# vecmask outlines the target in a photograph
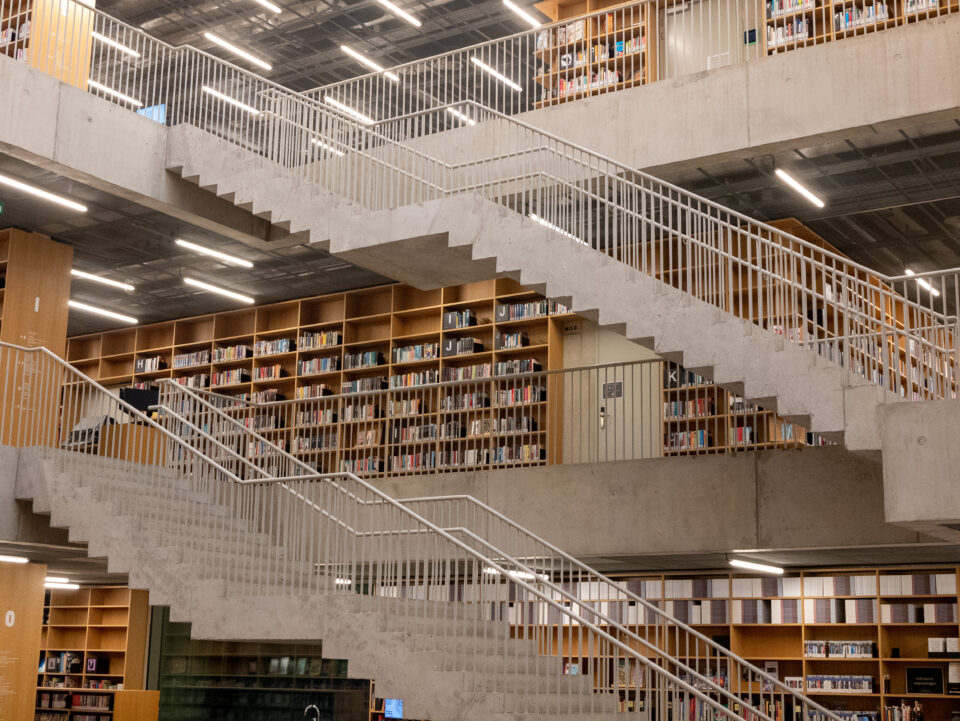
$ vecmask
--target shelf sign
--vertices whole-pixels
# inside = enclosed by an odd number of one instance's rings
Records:
[[[612,382],[604,383],[602,387],[602,397],[605,399],[614,399],[623,397],[623,381]]]

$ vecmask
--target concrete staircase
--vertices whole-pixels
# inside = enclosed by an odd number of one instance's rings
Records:
[[[291,178],[287,169],[241,151],[235,146],[188,125],[171,127],[166,157],[166,168],[262,218],[299,233],[343,259],[418,287],[436,287],[503,275],[567,303],[572,311],[616,329],[627,337],[784,417],[857,451],[879,451],[878,407],[901,399],[818,354],[788,342],[780,336],[704,302],[478,195],[459,194],[388,210],[366,210],[309,181]]]
[[[407,716],[434,720],[609,719],[618,711],[615,696],[593,694],[591,677],[561,674],[560,658],[540,655],[534,641],[511,638],[508,624],[485,619],[465,605],[343,593],[291,592],[291,588],[308,585],[311,568],[284,560],[284,551],[271,536],[251,529],[248,522],[234,517],[207,494],[191,489],[185,479],[172,471],[163,471],[161,490],[141,485],[136,464],[45,448],[21,449],[17,497],[32,501],[35,512],[50,514],[51,526],[67,528],[71,542],[87,543],[91,557],[107,557],[109,571],[128,574],[130,587],[148,589],[151,604],[169,606],[171,620],[190,622],[194,639],[322,640],[324,656],[347,659],[350,677],[375,679],[378,695],[404,698]],[[241,562],[238,573],[227,582],[207,578],[212,557],[208,543],[222,539],[224,529],[234,530],[239,541],[217,551],[225,558],[231,555],[250,560],[248,574]],[[256,559],[273,555],[285,581],[283,588],[261,583]],[[200,504],[212,521],[209,534],[192,517]],[[171,489],[176,489],[177,501],[170,501]],[[165,521],[153,518],[161,510]]]

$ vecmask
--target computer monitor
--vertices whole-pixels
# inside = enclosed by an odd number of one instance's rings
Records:
[[[403,699],[391,699],[389,698],[384,700],[384,716],[388,719],[403,719]]]
[[[143,389],[129,388],[120,388],[120,399],[145,415],[149,415],[151,406],[157,405],[159,400],[159,390],[156,388]]]

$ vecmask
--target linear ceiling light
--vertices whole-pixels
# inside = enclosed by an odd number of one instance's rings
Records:
[[[730,559],[729,564],[734,567],[756,571],[769,574],[780,575],[784,574],[784,569],[780,567],[743,560],[737,559]]]
[[[340,45],[342,52],[350,56],[366,67],[377,72],[383,73],[385,77],[394,82],[399,82],[399,76],[392,72],[388,71],[383,67],[346,45]]]
[[[935,297],[940,297],[940,291],[938,290],[927,281],[922,278],[917,278],[916,280],[919,285],[927,290]],[[909,276],[914,276],[915,274],[913,270],[909,269],[905,269],[905,274]]]
[[[336,578],[334,583],[338,586],[347,586],[352,585],[352,580],[347,578]]]
[[[262,60],[221,38],[209,32],[205,32],[204,37],[209,41],[217,45],[259,67],[265,70],[271,70],[272,66],[268,63]]]
[[[68,307],[84,311],[117,320],[130,324],[136,324],[139,322],[136,318],[86,304],[78,301],[68,300]]]
[[[246,268],[253,268],[253,263],[247,260],[215,250],[200,245],[181,239],[176,239],[175,243],[180,246],[201,254],[216,258],[226,263]]]
[[[376,122],[371,118],[327,95],[328,96],[324,96],[324,101],[333,106],[339,109],[346,114],[358,120],[365,125],[372,125]]]
[[[564,230],[560,227],[542,218],[535,214],[532,213],[527,216],[539,224],[581,244],[587,245],[586,242],[574,235]]]
[[[73,583],[65,583],[49,582],[45,582],[45,588],[68,590],[77,590],[80,588],[79,584]]]
[[[253,298],[245,295],[221,288],[202,281],[187,277],[183,278],[185,284],[193,286],[209,292],[215,293],[248,304],[252,304],[255,302]]]
[[[473,56],[469,59],[482,70],[486,72],[510,87],[518,92],[522,92],[522,87],[518,84],[476,57]]]
[[[142,107],[142,102],[132,97],[91,79],[87,80],[89,86],[106,94],[137,107]]]
[[[536,579],[547,580],[547,576],[543,574],[534,574],[526,571],[508,570],[505,574],[512,578],[531,581]],[[501,575],[501,573],[498,569],[488,566],[483,569],[483,573],[490,575]]]
[[[311,142],[328,151],[340,157],[344,157],[345,153],[318,139],[314,138],[310,140]]]
[[[415,27],[421,27],[422,23],[419,20],[397,6],[389,0],[377,0],[380,4],[396,15],[400,17]]]
[[[70,583],[69,578],[65,577],[55,576],[46,576],[45,579],[45,583]]]
[[[29,562],[27,558],[16,556],[4,555],[0,555],[0,562],[8,563],[21,564],[25,564]]]
[[[785,183],[798,193],[804,197],[816,207],[823,208],[825,204],[822,200],[784,170],[777,168],[774,173]]]
[[[71,274],[75,277],[81,278],[129,291],[134,291],[135,287],[130,284],[99,276],[86,272],[75,269],[71,269]]]
[[[276,14],[280,14],[283,10],[281,8],[267,0],[254,0],[259,4],[264,7],[270,10]]]
[[[98,32],[94,31],[91,34],[93,38],[130,56],[135,58],[139,58],[141,53],[116,41]]]
[[[510,0],[503,0],[505,6],[523,19],[533,27],[536,28],[541,26],[541,23],[525,10]]]
[[[472,126],[476,125],[476,121],[475,121],[466,114],[462,112],[451,107],[448,107],[446,111],[466,123]]]
[[[2,174],[0,174],[0,184],[17,189],[32,195],[64,206],[80,212],[87,212],[86,206],[58,195],[49,192]]]
[[[233,105],[253,115],[260,115],[261,113],[255,108],[220,92],[208,86],[202,86],[202,91]]]

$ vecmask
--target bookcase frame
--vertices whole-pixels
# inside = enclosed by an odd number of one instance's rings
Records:
[[[77,674],[38,671],[36,715],[58,711],[61,721],[72,721],[79,715],[89,714],[99,716],[105,721],[142,721],[115,711],[115,695],[143,689],[145,652],[147,639],[149,605],[146,591],[133,590],[123,586],[82,587],[78,590],[49,589],[44,604],[44,622],[41,633],[41,653],[44,660],[52,654],[67,652],[79,654],[83,661],[83,673]],[[40,708],[40,693],[80,694],[111,697],[109,709],[75,707],[66,709]],[[109,659],[109,673],[87,672],[87,658],[104,657]],[[106,682],[123,685],[123,689],[83,688],[87,682]],[[75,678],[79,686],[67,688],[47,685],[67,677]]]
[[[24,62],[58,79],[81,89],[86,89],[90,73],[95,15],[90,5],[74,0],[0,0],[0,33],[12,29],[17,35],[12,41],[0,45],[0,53],[20,62]],[[24,23],[29,23],[27,34],[23,34]],[[63,52],[68,47],[71,52]]]
[[[562,320],[570,314],[563,312],[516,320],[497,320],[497,306],[545,300],[541,294],[526,289],[510,279],[501,278],[424,291],[400,284],[384,285],[69,338],[67,360],[79,370],[105,386],[146,385],[157,380],[206,374],[212,382],[215,371],[244,370],[251,379],[236,383],[203,386],[218,393],[258,400],[253,394],[274,390],[290,400],[285,427],[264,432],[325,472],[339,471],[345,456],[342,444],[332,451],[294,451],[292,443],[300,426],[293,422],[297,407],[311,408],[309,398],[299,403],[295,397],[299,388],[321,385],[332,395],[340,394],[344,383],[383,376],[387,397],[417,395],[417,386],[387,389],[391,379],[410,372],[436,372],[441,378],[444,369],[515,359],[535,359],[543,372],[563,368]],[[243,344],[255,348],[257,342],[284,339],[297,342],[303,333],[328,332],[340,334],[341,343],[317,349],[301,349],[214,362],[214,348]],[[537,432],[542,451],[539,458],[520,461],[523,465],[544,465],[562,458],[562,423],[548,423],[563,408],[558,384],[551,384],[537,414],[541,424]],[[484,345],[480,352],[394,363],[393,350],[423,344],[441,344],[445,339],[475,337]],[[364,428],[376,430],[381,440],[368,448],[385,460],[392,454],[423,448],[423,441],[400,442],[388,449],[387,417],[364,420]],[[443,329],[444,313],[474,311],[477,325]],[[496,349],[497,334],[527,332],[530,344],[520,348]],[[371,366],[345,368],[348,354],[378,352],[384,362]],[[207,351],[210,361],[184,368],[173,368],[173,355]],[[316,358],[335,358],[338,369],[301,374],[301,363]],[[384,463],[382,468],[360,470],[360,475],[375,477],[439,470],[419,468],[395,472]],[[161,358],[167,367],[157,370],[136,372],[136,360]],[[341,415],[332,427],[341,439],[352,435],[356,422],[345,421]],[[256,379],[257,368],[278,368],[281,377]],[[499,379],[492,375],[470,387],[488,384],[494,390]],[[438,413],[427,413],[422,422],[430,422]],[[466,467],[515,465],[508,462]],[[435,388],[422,391],[436,396]],[[531,409],[531,403],[515,410]]]

